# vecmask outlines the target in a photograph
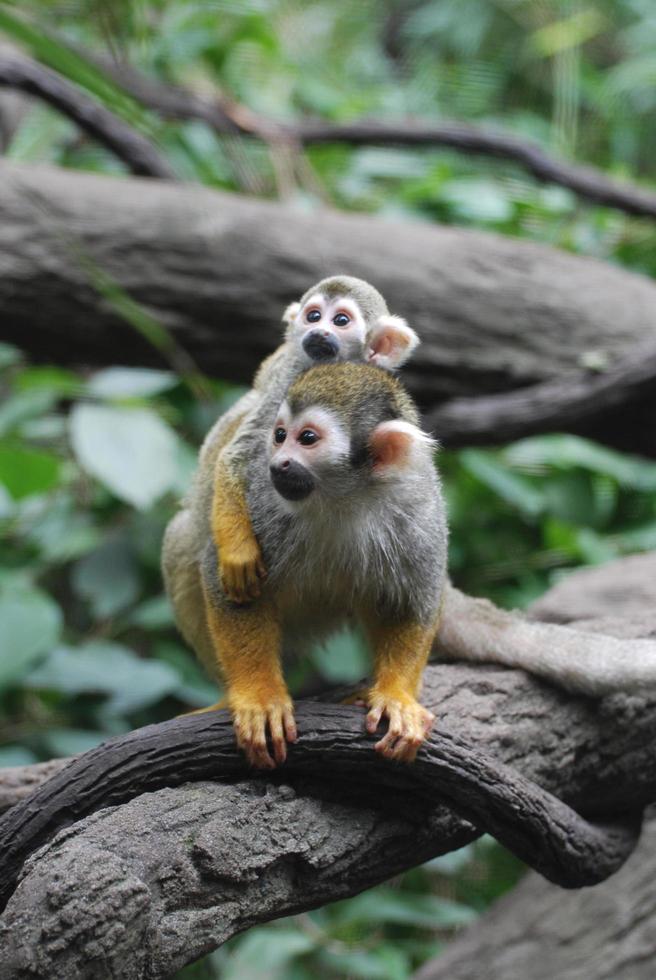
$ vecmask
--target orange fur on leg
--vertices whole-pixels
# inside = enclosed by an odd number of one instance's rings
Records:
[[[275,608],[269,602],[259,602],[256,606],[238,609],[216,608],[205,595],[208,625],[218,662],[227,685],[227,700],[232,714],[238,744],[244,750],[251,765],[260,768],[274,768],[276,764],[284,762],[286,757],[286,742],[295,742],[296,734],[292,701],[283,678],[280,654],[280,627]],[[271,736],[273,755],[269,752],[267,745],[267,733]]]
[[[227,597],[235,603],[245,603],[259,596],[261,589],[261,581],[266,575],[259,546],[253,531],[245,497],[242,489],[231,475],[221,453],[215,467],[211,522],[213,538],[217,548],[220,581]]]
[[[368,630],[375,656],[375,668],[374,683],[367,694],[368,713],[366,723],[367,731],[374,734],[382,717],[386,716],[389,722],[387,734],[375,745],[376,750],[388,758],[408,762],[413,761],[419,747],[429,732],[435,716],[419,704],[417,697],[423,670],[428,660],[435,631],[415,623],[385,624],[371,622]]]

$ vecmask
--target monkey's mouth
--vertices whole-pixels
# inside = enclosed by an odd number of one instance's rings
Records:
[[[305,352],[313,361],[326,361],[336,359],[339,353],[339,344],[336,338],[332,334],[317,330],[312,330],[306,334],[303,340],[302,345]]]
[[[313,478],[306,468],[293,460],[277,464],[271,464],[270,469],[270,477],[276,491],[285,499],[291,501],[299,501],[308,497],[312,492],[315,486]]]

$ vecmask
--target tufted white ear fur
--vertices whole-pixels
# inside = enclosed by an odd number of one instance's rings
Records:
[[[436,446],[435,441],[416,426],[404,420],[393,420],[379,424],[371,435],[369,444],[374,463],[373,472],[382,477],[394,475],[413,466],[420,456],[423,457],[426,449],[431,450]]]
[[[292,302],[292,303],[288,305],[283,314],[282,320],[286,325],[290,325],[300,311],[300,303],[296,302]]]
[[[419,343],[419,338],[415,332],[402,317],[392,315],[380,316],[372,329],[368,362],[390,370],[400,367],[409,357]]]

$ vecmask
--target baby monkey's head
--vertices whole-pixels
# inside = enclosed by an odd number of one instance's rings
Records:
[[[417,410],[407,392],[393,376],[375,366],[349,363],[313,367],[295,380],[279,410],[269,441],[270,476],[275,489],[287,502],[316,501],[326,505],[331,499],[357,496],[359,491],[370,493],[374,488],[384,495],[386,488],[412,478],[427,465],[432,466],[432,440],[419,428]]]
[[[345,361],[366,362],[391,370],[400,367],[408,358],[418,343],[418,337],[402,318],[390,315],[383,296],[366,281],[348,276],[334,276],[323,280],[310,288],[298,302],[290,304],[282,318],[287,325],[286,337],[304,356],[308,365]]]

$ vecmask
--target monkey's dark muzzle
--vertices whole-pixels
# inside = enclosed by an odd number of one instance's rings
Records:
[[[314,480],[306,468],[292,459],[278,464],[271,464],[270,469],[270,475],[275,490],[284,498],[291,501],[299,501],[305,499],[314,490]]]
[[[303,339],[302,345],[305,352],[313,361],[328,361],[336,359],[339,353],[339,342],[332,334],[319,330],[310,330]]]

